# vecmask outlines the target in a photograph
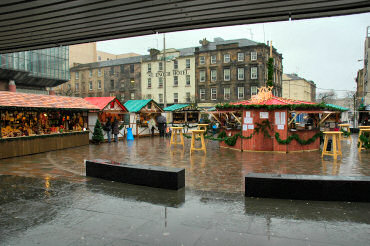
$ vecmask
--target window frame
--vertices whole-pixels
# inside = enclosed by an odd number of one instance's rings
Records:
[[[159,62],[158,69],[158,71],[163,71],[163,62]]]
[[[178,87],[178,76],[173,76],[173,83],[174,81],[173,85],[174,87]]]
[[[224,100],[228,100],[227,101],[231,99],[231,91],[230,87],[224,87]],[[226,98],[227,93],[226,92],[227,88],[228,90],[228,92],[229,98]]]
[[[186,75],[186,86],[191,86],[191,79],[190,75]]]
[[[230,63],[231,59],[230,54],[226,53],[228,54],[224,54],[224,63]],[[228,57],[227,59],[225,58]],[[227,60],[229,61],[226,61]]]
[[[217,88],[211,88],[210,91],[211,96],[211,100],[213,101],[217,100]],[[215,96],[214,98],[212,97]]]
[[[150,89],[152,88],[152,83],[151,78],[148,78],[147,81],[147,88],[151,88]]]
[[[237,55],[237,59],[240,63],[241,62],[245,60],[245,54],[242,52],[238,52]],[[242,56],[242,59],[240,59],[240,56]]]
[[[190,69],[191,65],[191,63],[190,59],[186,59],[186,65],[185,63],[186,67],[185,65],[186,69]]]
[[[205,88],[200,88],[199,91],[200,89],[199,94],[200,92],[199,97],[201,101],[205,101],[206,99],[206,93]],[[202,97],[203,94],[203,99]]]
[[[158,88],[163,88],[163,77],[158,77]]]
[[[174,64],[174,69],[176,69],[177,71],[178,67],[178,60],[174,60],[173,63],[174,61],[173,66]]]
[[[102,80],[98,80],[98,90],[101,90],[102,89],[101,84],[102,86],[101,81]]]
[[[251,92],[251,96],[257,95],[258,91],[258,87],[256,86],[251,86],[251,90],[250,88]],[[255,93],[253,93],[254,90],[253,89],[255,88]]]
[[[231,79],[231,69],[229,68],[224,68],[223,71],[224,75],[223,78],[224,76],[224,81],[230,81]],[[228,74],[229,78],[227,79],[226,80],[226,75],[225,71],[228,70]]]
[[[179,103],[179,101],[178,97],[179,97],[178,93],[174,93],[173,96],[174,94],[174,100],[173,98],[174,102],[175,103]]]
[[[92,91],[93,89],[93,81],[89,81],[89,91]]]
[[[98,77],[101,77],[102,75],[101,69],[98,69]]]
[[[75,80],[79,80],[79,71],[78,71],[76,72],[75,73]]]
[[[211,55],[211,64],[216,64],[217,62],[217,56],[215,55]],[[214,61],[213,59],[214,57]]]
[[[257,52],[255,51],[251,51],[251,55],[250,53],[251,57],[251,61],[257,61],[258,57]]]
[[[206,80],[206,71],[204,70],[199,70],[199,82],[205,82]],[[202,78],[202,74],[204,74],[203,79]]]
[[[237,87],[238,100],[239,99],[244,99],[245,97],[245,88],[243,87]],[[240,91],[241,93],[240,89],[242,89],[242,93],[243,95],[244,96],[240,97]]]
[[[205,56],[199,56],[199,64],[201,65],[205,65]]]
[[[238,67],[237,70],[237,80],[244,80],[245,78],[245,69],[242,67]],[[240,71],[243,71],[241,74]],[[242,77],[239,76],[242,74]]]
[[[148,63],[147,66],[147,72],[150,73],[151,71],[151,63]]]
[[[216,82],[217,80],[217,69],[211,69],[210,74],[211,72],[211,82]],[[213,71],[214,73],[215,76],[213,76]]]
[[[258,79],[258,67],[256,66],[252,66],[251,69],[251,79]]]

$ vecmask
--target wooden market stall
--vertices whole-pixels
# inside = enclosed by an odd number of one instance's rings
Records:
[[[190,104],[174,104],[174,105],[167,107],[163,109],[167,114],[166,113],[167,122],[172,124],[172,126],[179,126],[183,127],[186,126],[191,128],[197,126],[197,125],[199,121],[200,113],[199,109],[195,106]]]
[[[321,130],[333,130],[337,128],[341,118],[330,118],[337,110],[327,105],[288,99],[273,96],[271,92],[271,88],[264,88],[258,95],[250,100],[216,106],[218,113],[235,115],[235,119],[238,119],[237,111],[242,117],[237,120],[239,124],[239,128],[230,128],[226,127],[225,132],[228,137],[239,134],[243,137],[238,137],[234,146],[229,146],[223,142],[220,143],[221,146],[246,151],[270,151],[283,152],[319,150]],[[296,124],[295,119],[300,114],[304,114],[305,122]],[[219,120],[222,124],[227,126],[228,119],[220,118]],[[329,119],[334,121],[328,124],[324,123]]]
[[[4,158],[39,153],[54,150],[84,145],[89,144],[89,138],[87,129],[88,125],[88,111],[98,110],[99,109],[81,98],[34,94],[30,94],[4,91],[0,91],[0,158]]]
[[[90,141],[92,138],[92,134],[94,131],[96,121],[98,118],[102,125],[106,124],[109,118],[113,122],[116,118],[119,122],[120,126],[124,124],[124,115],[129,113],[124,105],[115,97],[87,97],[83,99],[98,107],[100,111],[96,112],[89,112],[88,119],[89,124],[88,127],[90,130]],[[123,127],[120,131],[120,135],[124,136],[125,130]],[[107,139],[108,137],[105,133],[103,138]]]
[[[129,125],[131,129],[132,127],[132,132],[134,136],[149,136],[151,133],[149,127],[151,120],[156,124],[157,117],[160,116],[163,111],[161,107],[152,99],[147,99],[145,100],[131,100],[127,101],[124,105],[130,113],[130,118]]]

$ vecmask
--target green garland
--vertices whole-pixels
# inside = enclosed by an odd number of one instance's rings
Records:
[[[362,143],[362,146],[360,147],[364,147],[366,149],[370,149],[370,134],[363,133],[360,135],[360,139]]]
[[[38,138],[42,138],[57,137],[62,137],[74,135],[82,135],[90,133],[87,131],[83,131],[85,132],[77,132],[65,133],[47,134],[43,135],[27,136],[14,137],[6,138],[0,138],[0,142],[12,141],[23,140],[30,140]]]
[[[227,103],[225,104],[219,104],[215,106],[218,109],[247,109],[245,110],[252,109],[265,109],[271,111],[276,109],[301,110],[307,110],[318,109],[327,110],[340,111],[344,111],[342,110],[341,110],[325,104],[326,103],[314,104],[300,104],[280,105],[275,105],[255,104],[244,105],[238,104],[240,105],[234,105]]]
[[[322,136],[323,135],[322,132],[317,132],[312,138],[305,140],[300,139],[299,135],[298,134],[294,134],[290,136],[286,139],[284,140],[280,139],[280,135],[279,133],[275,133],[275,138],[279,144],[285,144],[283,145],[289,144],[294,138],[299,144],[303,145],[307,145],[313,143],[317,138]]]
[[[349,137],[351,135],[350,131],[347,131],[342,128],[341,131],[342,131],[344,136],[347,137]]]
[[[273,79],[274,67],[273,62],[274,60],[271,56],[268,60],[267,66],[268,68],[268,79],[266,85],[269,86],[273,86]]]

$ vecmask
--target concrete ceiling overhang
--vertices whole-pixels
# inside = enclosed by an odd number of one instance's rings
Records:
[[[370,12],[370,0],[233,0],[157,0],[153,1],[119,0],[104,1],[100,0],[77,0],[73,1],[53,0],[43,1],[1,0],[0,5],[0,53],[10,52],[53,47],[61,45],[67,45],[151,34],[158,32],[167,32],[221,26],[279,21],[322,17]]]

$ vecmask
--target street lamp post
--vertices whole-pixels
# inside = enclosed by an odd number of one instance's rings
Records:
[[[163,96],[164,102],[163,100],[164,104],[164,108],[168,107],[167,106],[166,93],[166,50],[165,37],[165,33],[163,33],[163,64],[164,68],[163,79],[164,92]]]

